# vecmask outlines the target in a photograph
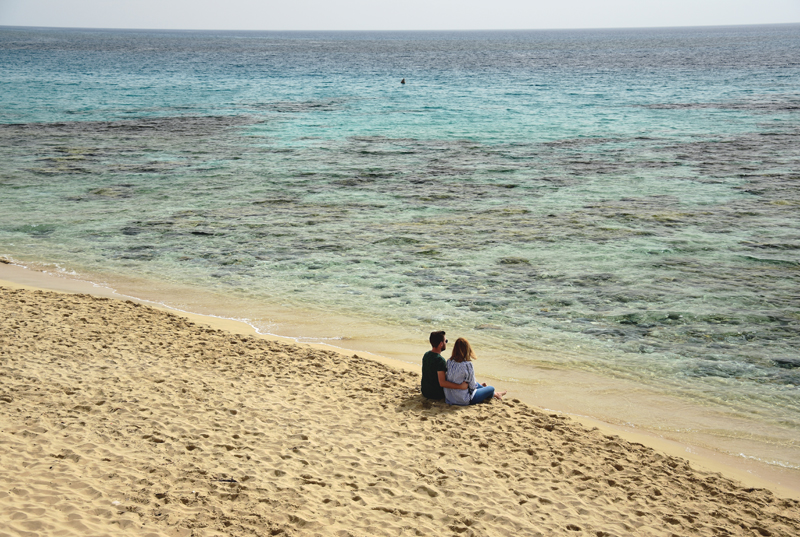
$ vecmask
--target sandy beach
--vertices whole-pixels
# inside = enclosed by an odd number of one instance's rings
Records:
[[[0,379],[0,536],[131,534],[176,536],[245,535],[797,535],[800,531],[800,502],[693,467],[685,460],[528,406],[512,396],[479,407],[455,408],[423,400],[418,390],[419,376],[364,357],[228,331],[131,301],[2,285],[0,289]]]

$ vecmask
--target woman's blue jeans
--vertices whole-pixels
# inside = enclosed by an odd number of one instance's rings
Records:
[[[480,403],[492,397],[495,391],[494,387],[490,386],[482,387],[477,389],[469,404],[472,405]]]

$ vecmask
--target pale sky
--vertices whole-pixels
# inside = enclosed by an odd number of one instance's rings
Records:
[[[0,0],[0,25],[18,26],[173,29],[313,30],[430,30],[596,28],[800,23],[800,0],[280,0]]]

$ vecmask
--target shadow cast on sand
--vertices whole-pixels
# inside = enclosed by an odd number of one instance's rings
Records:
[[[405,396],[397,405],[398,411],[407,411],[424,413],[432,415],[441,415],[477,407],[475,405],[469,406],[449,405],[443,400],[434,400],[426,398],[419,393]],[[483,406],[496,405],[501,404],[500,400],[493,398],[480,404]]]

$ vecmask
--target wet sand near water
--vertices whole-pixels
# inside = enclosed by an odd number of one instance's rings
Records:
[[[5,286],[0,286],[0,361],[3,381],[0,396],[0,482],[0,535],[92,535],[108,533],[146,535],[556,535],[797,535],[800,531],[800,502],[696,468],[685,460],[525,404],[512,396],[479,407],[453,408],[423,400],[417,391],[419,376],[360,356],[237,333],[131,301]]]

